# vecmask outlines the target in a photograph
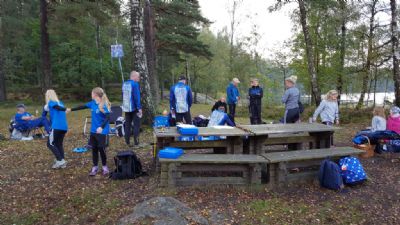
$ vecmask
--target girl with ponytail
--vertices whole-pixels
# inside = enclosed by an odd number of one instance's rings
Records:
[[[92,100],[85,105],[76,107],[68,110],[69,111],[75,111],[85,109],[91,109],[91,128],[90,133],[89,144],[92,148],[92,152],[93,166],[88,176],[95,176],[99,169],[98,170],[99,153],[101,158],[102,164],[102,171],[104,176],[107,176],[109,174],[109,170],[107,166],[107,159],[105,150],[107,145],[107,137],[110,128],[109,123],[111,104],[106,94],[102,88],[96,87],[91,91]]]

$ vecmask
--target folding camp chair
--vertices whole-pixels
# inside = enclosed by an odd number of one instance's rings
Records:
[[[110,117],[109,121],[110,125],[110,131],[109,135],[115,135],[115,131],[113,133],[112,130],[115,130],[115,122],[116,124],[117,119],[122,116],[122,110],[121,106],[112,106],[111,108]],[[91,124],[91,117],[89,116],[85,118],[84,128],[83,129],[83,133],[86,137],[87,134],[88,136],[87,129],[88,124]],[[112,124],[114,127],[111,127]],[[112,128],[114,128],[114,129],[111,129]]]
[[[44,130],[40,127],[36,127],[29,129],[22,129],[19,127],[18,126],[16,122],[15,117],[12,117],[10,120],[9,128],[10,136],[11,139],[15,139],[15,137],[13,137],[12,138],[14,129],[20,132],[21,134],[20,138],[24,137],[28,137],[32,136],[33,137],[37,135],[39,135],[42,137],[44,137]]]

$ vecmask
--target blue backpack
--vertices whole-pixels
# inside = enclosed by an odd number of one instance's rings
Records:
[[[353,157],[345,157],[341,159],[340,158],[339,165],[341,169],[341,174],[343,178],[345,184],[355,185],[364,181],[368,178],[360,162],[357,158]]]
[[[339,190],[343,188],[344,187],[340,169],[338,165],[334,162],[328,159],[325,159],[321,164],[319,172],[319,181],[321,186],[330,189],[335,190]]]

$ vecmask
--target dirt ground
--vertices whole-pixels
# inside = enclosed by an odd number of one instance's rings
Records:
[[[344,194],[320,188],[316,183],[293,185],[268,190],[262,185],[254,188],[226,186],[214,187],[198,187],[170,189],[162,189],[158,187],[158,176],[152,172],[152,146],[138,150],[137,153],[150,175],[133,180],[113,181],[101,176],[93,178],[87,177],[91,166],[91,152],[80,154],[71,152],[73,148],[85,145],[87,141],[82,134],[83,118],[89,112],[73,112],[68,117],[70,129],[65,141],[67,168],[62,170],[52,170],[53,156],[46,146],[45,140],[37,140],[25,142],[15,141],[0,141],[0,224],[114,224],[123,216],[130,213],[137,203],[155,196],[172,196],[184,202],[205,216],[209,216],[211,212],[219,212],[227,218],[225,224],[400,224],[400,169],[399,154],[387,154],[361,160],[369,178],[365,184],[354,187],[348,187]],[[351,146],[351,138],[357,130],[364,128],[366,124],[345,124],[335,135],[335,145],[340,146]],[[114,168],[112,158],[118,151],[128,149],[120,138],[112,137],[108,153],[108,164]],[[14,112],[12,107],[0,108],[0,133],[8,135],[7,127],[9,119]],[[153,142],[152,129],[145,129],[142,135],[142,142]]]

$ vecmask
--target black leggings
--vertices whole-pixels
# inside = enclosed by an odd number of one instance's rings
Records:
[[[192,124],[191,114],[189,110],[188,112],[182,113],[176,113],[176,120],[177,124],[179,122],[183,123],[184,120],[185,122],[185,124]]]
[[[237,104],[230,104],[228,105],[229,109],[229,115],[233,123],[234,121],[235,123],[234,118],[235,120],[236,105]]]
[[[94,166],[98,166],[99,156],[99,152],[100,154],[100,155],[103,167],[104,165],[105,167],[107,163],[107,159],[105,151],[105,147],[94,147],[92,150],[92,154],[93,164]]]
[[[61,130],[53,129],[50,133],[49,138],[48,136],[47,146],[52,152],[56,158],[56,160],[60,161],[60,160],[64,159],[64,153],[63,142],[65,135],[67,131],[63,130]]]

